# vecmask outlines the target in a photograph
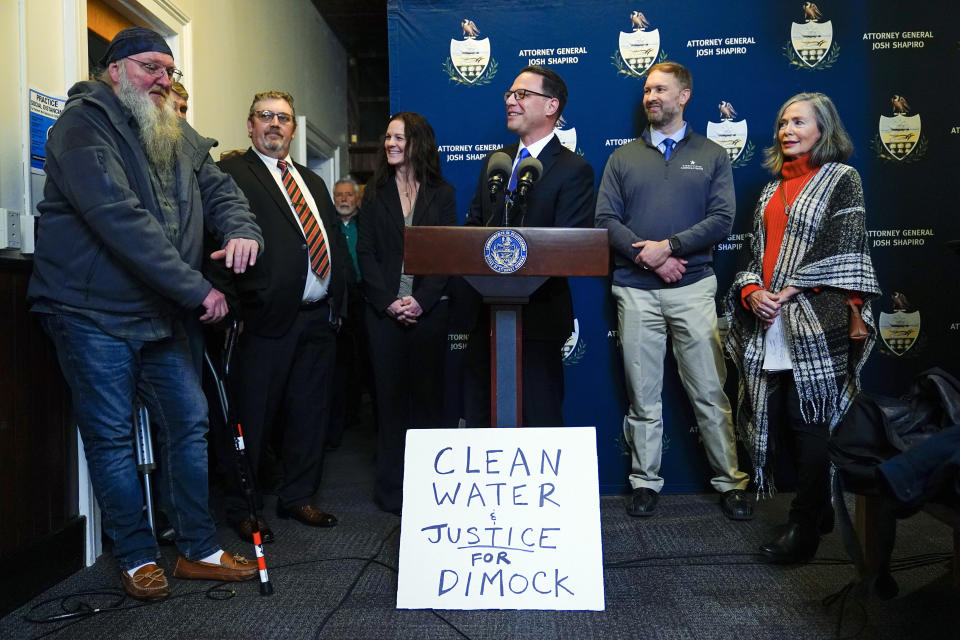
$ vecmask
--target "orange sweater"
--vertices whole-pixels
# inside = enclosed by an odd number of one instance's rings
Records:
[[[779,254],[788,220],[783,199],[792,206],[800,192],[819,170],[819,167],[811,167],[809,163],[810,158],[809,153],[797,158],[785,161],[781,171],[782,179],[781,184],[768,203],[764,211],[763,221],[765,234],[765,242],[761,273],[765,289],[769,290],[773,273]],[[746,298],[753,292],[762,288],[752,283],[742,288],[741,293],[742,304],[749,309]],[[857,293],[851,292],[850,297],[853,304],[862,305],[862,300]]]
[[[809,153],[798,158],[785,161],[781,172],[782,178],[781,184],[768,203],[764,211],[763,220],[765,235],[765,242],[761,273],[765,289],[769,289],[773,273],[779,254],[788,220],[781,195],[785,196],[788,203],[792,205],[800,191],[820,168],[811,168],[809,164]],[[761,289],[758,285],[752,284],[742,288],[741,297],[746,307],[746,297],[754,291]]]

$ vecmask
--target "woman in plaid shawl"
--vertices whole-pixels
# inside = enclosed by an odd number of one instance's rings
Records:
[[[752,456],[758,492],[775,490],[770,466],[777,445],[791,448],[797,475],[797,492],[788,520],[760,550],[771,560],[783,563],[802,562],[814,557],[821,534],[833,529],[829,499],[828,435],[846,412],[859,388],[859,373],[875,341],[876,331],[868,302],[880,293],[868,249],[861,178],[855,169],[845,164],[853,147],[831,99],[820,93],[801,93],[789,99],[778,112],[773,146],[766,150],[766,166],[777,178],[764,187],[756,209],[749,267],[736,275],[725,305],[730,328],[725,343],[740,372],[737,427]],[[852,347],[849,338],[849,305],[859,306],[870,333],[866,341]]]

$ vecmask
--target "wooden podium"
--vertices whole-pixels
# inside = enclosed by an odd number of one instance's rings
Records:
[[[404,272],[414,275],[460,275],[482,295],[484,302],[490,306],[491,400],[491,426],[522,426],[522,306],[527,303],[531,294],[551,276],[603,276],[609,273],[609,247],[607,229],[540,228],[530,227],[436,227],[423,226],[405,228]],[[526,245],[525,261],[513,272],[500,272],[505,265],[495,263],[497,269],[488,264],[489,244],[496,241],[495,235],[504,231],[517,233]]]

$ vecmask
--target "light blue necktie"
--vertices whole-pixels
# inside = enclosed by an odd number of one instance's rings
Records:
[[[518,180],[518,172],[519,164],[526,158],[530,157],[531,155],[525,146],[521,151],[519,156],[519,160],[516,167],[515,166],[510,180],[508,186],[508,190],[511,192],[515,191],[517,186]]]
[[[676,141],[670,138],[666,138],[661,142],[664,146],[664,150],[663,154],[665,158],[665,160],[669,160],[671,158],[672,152],[676,144]]]

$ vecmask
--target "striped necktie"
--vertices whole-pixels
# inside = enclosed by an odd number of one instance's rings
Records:
[[[282,181],[301,224],[307,242],[311,269],[320,279],[324,279],[330,271],[330,262],[327,248],[323,232],[313,215],[290,171],[286,162],[278,159],[277,165],[281,172]]]

